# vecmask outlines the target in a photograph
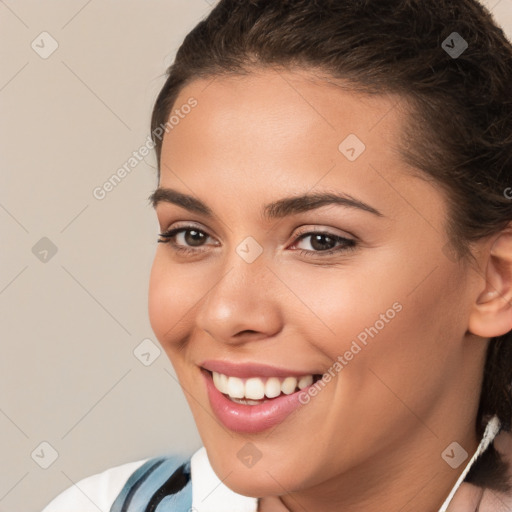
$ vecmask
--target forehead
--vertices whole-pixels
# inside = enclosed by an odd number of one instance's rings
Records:
[[[173,107],[173,113],[181,114],[179,122],[165,135],[162,147],[161,186],[174,186],[185,180],[191,188],[209,193],[217,187],[223,187],[226,193],[245,190],[270,200],[276,194],[283,196],[285,192],[306,192],[316,188],[341,189],[375,205],[387,200],[397,202],[397,189],[391,185],[407,181],[408,189],[426,186],[424,182],[412,178],[406,165],[400,158],[397,150],[407,113],[405,101],[397,95],[368,95],[348,90],[304,72],[293,71],[260,70],[243,76],[222,76],[194,81],[183,88]],[[179,110],[192,99],[198,104],[186,115]],[[414,202],[414,190],[409,191]]]
[[[372,146],[373,141],[382,142],[382,138],[387,136],[388,140],[395,142],[403,123],[405,99],[393,94],[369,95],[358,92],[354,88],[348,89],[345,82],[319,78],[311,72],[259,69],[246,75],[217,76],[194,81],[181,90],[173,108],[178,110],[192,97],[197,99],[198,104],[190,118],[197,118],[201,112],[200,126],[191,126],[199,136],[201,126],[206,134],[213,128],[217,135],[228,134],[242,127],[243,131],[236,131],[237,135],[249,134],[267,142],[274,141],[276,134],[283,143],[291,136],[295,142],[298,137],[319,138],[328,135],[329,142],[352,132]],[[192,121],[173,131],[184,131]]]

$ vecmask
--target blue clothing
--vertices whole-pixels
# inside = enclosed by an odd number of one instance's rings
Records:
[[[110,512],[151,512],[178,511],[188,512],[192,506],[192,488],[190,466],[190,460],[184,462],[178,458],[172,457],[159,457],[148,460],[131,475],[111,507]]]

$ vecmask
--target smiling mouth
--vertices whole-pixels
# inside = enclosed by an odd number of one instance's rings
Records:
[[[217,372],[207,370],[203,368],[203,370],[209,373],[213,381],[215,388],[227,398],[233,402],[245,405],[259,405],[283,395],[289,395],[302,390],[310,386],[322,378],[320,374],[312,374],[300,376],[276,377],[257,377],[243,378],[232,376]]]

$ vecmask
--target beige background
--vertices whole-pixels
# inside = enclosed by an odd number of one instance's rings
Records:
[[[190,453],[201,445],[199,437],[170,365],[163,352],[159,356],[147,316],[147,285],[158,229],[156,218],[146,199],[156,185],[155,159],[150,154],[100,201],[92,195],[147,140],[151,107],[163,82],[163,75],[183,37],[211,8],[207,0],[27,1],[0,0],[1,63],[0,70],[1,137],[0,228],[1,235],[0,284],[1,353],[0,362],[0,444],[4,462],[0,470],[0,511],[36,512],[75,481],[115,465],[170,452]],[[489,0],[485,2],[512,40],[512,0]],[[52,47],[51,36],[59,47],[48,58],[42,58]],[[42,467],[52,462],[53,449],[59,456],[46,470]]]

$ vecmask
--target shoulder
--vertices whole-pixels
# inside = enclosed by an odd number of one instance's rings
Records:
[[[102,472],[86,477],[68,488],[51,501],[41,512],[112,512],[138,510],[143,502],[147,505],[152,499],[156,508],[160,495],[168,498],[171,494],[187,501],[190,490],[190,476],[188,460],[172,455],[165,455],[157,457],[135,461],[112,467]],[[165,492],[157,492],[163,488]]]

